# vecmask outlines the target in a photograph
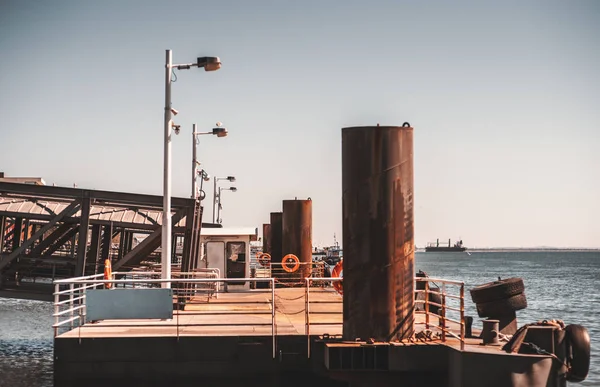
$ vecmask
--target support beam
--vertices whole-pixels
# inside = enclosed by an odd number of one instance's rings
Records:
[[[34,257],[41,255],[44,251],[46,249],[56,242],[60,237],[73,228],[73,225],[69,224],[62,224],[56,228],[52,233],[45,238],[35,247],[31,251],[30,256]]]
[[[18,256],[28,248],[33,242],[59,222],[65,217],[69,216],[76,212],[79,207],[79,201],[74,201],[49,222],[45,225],[39,230],[33,236],[27,240],[20,246],[18,248],[14,249],[12,253],[7,256],[0,261],[0,270],[4,268],[14,260]]]
[[[138,245],[121,259],[113,265],[112,270],[116,271],[127,265],[138,261],[147,256],[158,248],[161,244],[162,227],[159,227]],[[172,217],[172,224],[175,225],[181,220],[186,212],[185,207],[176,212]]]
[[[52,256],[58,249],[66,243],[77,234],[78,230],[77,225],[71,225],[70,230],[61,237],[46,250],[43,254],[41,258],[48,258]]]
[[[23,218],[19,217],[18,216],[15,220],[13,229],[12,246],[12,250],[13,252],[20,247],[21,244],[22,234]],[[0,269],[2,268],[1,263],[0,261]]]
[[[54,198],[72,199],[76,200],[83,197],[88,197],[96,202],[122,204],[127,204],[138,207],[147,207],[162,208],[162,196],[106,191],[81,189],[64,187],[44,186],[40,186],[25,184],[0,182],[0,193],[39,196]],[[171,197],[172,207],[186,207],[193,206],[194,199]]]
[[[195,207],[188,207],[186,215],[186,222],[182,253],[181,270],[182,272],[186,272],[190,271],[191,267],[192,260],[191,253],[191,243],[193,240],[193,232],[195,221]]]
[[[2,253],[4,248],[5,234],[6,227],[5,223],[6,217],[4,216],[0,216],[0,254]]]
[[[81,198],[81,215],[80,220],[79,233],[77,245],[77,260],[75,272],[75,277],[82,276],[84,275],[86,262],[87,249],[89,228],[90,220],[90,214],[91,202],[89,197]]]
[[[86,265],[85,271],[85,275],[97,274],[96,273],[98,266],[98,260],[100,244],[100,237],[101,225],[92,225],[90,249],[87,261],[88,260],[91,264]],[[87,269],[89,266],[90,270]]]
[[[118,233],[113,232],[113,224],[108,225],[104,226],[102,241],[102,246],[101,259],[102,263],[107,259],[109,259],[112,242],[112,240]]]

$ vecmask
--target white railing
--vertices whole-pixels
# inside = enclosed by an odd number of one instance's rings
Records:
[[[71,330],[79,327],[79,338],[83,329],[129,327],[160,328],[175,327],[177,337],[180,337],[180,327],[195,327],[270,326],[273,343],[273,354],[275,358],[276,344],[275,297],[274,279],[254,278],[194,278],[194,275],[216,275],[220,273],[176,273],[181,278],[162,279],[152,278],[156,273],[128,272],[114,272],[115,277],[126,277],[122,279],[104,280],[102,274],[54,281],[54,322],[53,327],[55,336],[59,335],[61,328],[67,327]],[[144,320],[129,321],[125,324],[120,323],[116,320],[108,320],[100,324],[86,324],[86,289],[106,288],[109,283],[114,288],[138,288],[159,287],[164,283],[170,283],[173,293],[173,303],[179,310],[184,306],[197,304],[208,305],[226,304],[229,308],[218,310],[190,310],[174,312],[173,321],[166,323],[150,324]],[[256,294],[263,292],[271,296],[267,299],[248,301],[244,300],[214,301],[209,302],[198,299],[198,295],[205,295],[218,289],[217,283],[228,285],[242,284],[246,282],[269,282],[268,289],[252,291]],[[246,321],[230,322],[226,320],[209,322],[204,322],[200,319],[187,319],[180,321],[179,316],[204,316],[229,315],[233,316],[248,315],[267,315],[271,317],[269,322]],[[269,306],[266,308],[240,312],[235,309],[248,304]],[[228,294],[247,291],[241,290],[236,290],[230,287]],[[198,285],[206,285],[200,289]]]
[[[414,294],[424,294],[424,300],[415,299],[415,304],[424,304],[424,311],[416,311],[416,313],[425,313],[425,320],[424,325],[427,330],[434,329],[439,330],[441,334],[441,341],[445,343],[447,334],[460,340],[460,348],[464,351],[465,339],[465,327],[464,282],[447,280],[437,278],[423,277],[415,277],[416,284],[424,283],[424,289],[416,289]],[[448,327],[447,322],[459,324],[460,332],[458,336]],[[458,287],[458,293],[448,293],[447,288],[451,286]],[[430,323],[431,317],[438,317],[438,325],[433,325]],[[440,297],[440,303],[431,300],[435,296]],[[436,287],[436,291],[432,290],[431,283]],[[434,313],[431,309],[437,309],[439,313]],[[457,319],[451,316],[458,315]],[[436,286],[441,283],[441,287]]]
[[[310,295],[316,293],[330,292],[334,291],[330,288],[328,290],[323,286],[316,287],[311,290],[311,283],[319,283],[322,285],[328,285],[328,282],[344,280],[340,277],[336,277],[332,278],[305,278],[305,334],[307,337],[307,352],[309,359],[311,355],[311,348],[310,329],[311,325],[326,325],[330,326],[337,325],[342,325],[344,321],[338,322],[332,322],[328,321],[324,322],[310,322],[311,315],[343,315],[343,311],[341,312],[333,310],[328,310],[324,311],[320,310],[311,310],[311,304],[329,305],[336,304],[343,304],[343,299],[340,293],[339,300],[310,300]]]
[[[273,343],[273,357],[276,352],[276,310],[275,299],[276,280],[272,278],[220,278],[221,272],[217,269],[202,269],[193,272],[173,273],[173,278],[162,280],[158,272],[114,272],[115,280],[105,280],[101,274],[54,281],[54,320],[53,329],[56,337],[61,329],[71,330],[78,327],[80,336],[82,328],[137,327],[174,327],[178,338],[180,334],[180,327],[253,326],[270,326]],[[164,283],[170,283],[173,293],[173,303],[177,310],[174,314],[173,321],[150,324],[143,320],[128,321],[126,325],[108,319],[101,324],[86,324],[86,290],[91,289],[106,288],[109,283],[114,288],[158,288]],[[416,324],[424,324],[426,330],[435,329],[440,330],[442,343],[446,341],[446,336],[450,335],[460,340],[461,351],[465,349],[464,282],[425,277],[415,277],[416,284],[424,283],[424,290],[415,290],[416,294],[428,295],[421,300],[417,299],[415,303],[424,305],[423,310],[415,313],[425,313],[425,322]],[[343,281],[343,278],[317,277],[308,277],[304,279],[304,294],[305,334],[307,338],[308,358],[311,351],[311,326],[325,325],[329,326],[342,325],[342,321],[318,320],[320,315],[340,315],[344,313],[334,308],[312,308],[316,305],[343,304],[343,297],[316,299],[315,294],[335,292],[330,286],[336,281]],[[269,283],[267,288],[251,290],[237,289],[230,285],[226,293],[265,293],[270,297],[251,300],[244,298],[232,298],[221,301],[216,297],[222,290],[221,284],[227,285],[242,284],[247,282],[254,284],[261,282]],[[206,322],[199,318],[180,321],[179,316],[208,316],[223,315],[248,316],[271,315],[270,322],[245,321],[233,322],[225,320]],[[184,308],[195,304],[210,305],[227,305],[227,308],[215,308],[221,310],[208,310],[211,308]],[[460,332],[457,336],[447,324],[448,322],[459,324]],[[458,287],[458,292],[453,294],[446,290],[452,286]],[[248,311],[248,304],[256,304],[259,308]],[[442,285],[438,290],[433,290],[431,283]],[[440,296],[440,302],[432,301],[432,295]],[[438,324],[431,324],[432,317],[438,319]],[[260,309],[261,303],[269,308]],[[207,296],[206,300],[198,296]],[[433,309],[437,309],[439,313],[434,313]]]

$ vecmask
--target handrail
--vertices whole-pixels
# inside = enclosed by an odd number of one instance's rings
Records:
[[[175,326],[178,338],[180,327],[241,326],[271,326],[272,346],[273,357],[276,357],[276,327],[275,284],[273,278],[217,278],[216,276],[220,271],[212,269],[200,272],[179,273],[175,274],[175,278],[166,279],[148,278],[134,278],[147,275],[152,277],[153,273],[143,272],[115,272],[114,275],[125,275],[133,278],[117,279],[102,279],[103,275],[98,275],[58,280],[54,281],[54,311],[53,316],[55,320],[53,326],[55,337],[58,336],[58,329],[69,324],[70,330],[77,326],[81,335],[81,328],[112,327],[124,326],[131,327],[139,326],[148,327],[156,327]],[[109,283],[115,286],[133,286],[137,284],[153,285],[167,283],[174,285],[173,292],[179,305],[182,297],[194,304],[193,297],[198,294],[198,289],[191,289],[184,285],[189,285],[206,283],[233,284],[246,282],[268,282],[270,287],[262,292],[270,294],[270,300],[241,301],[220,302],[214,301],[210,304],[226,304],[234,307],[238,304],[261,304],[266,306],[256,310],[249,311],[231,310],[227,311],[219,310],[185,311],[185,316],[225,315],[271,315],[270,323],[250,320],[230,321],[219,323],[184,321],[179,320],[180,311],[176,312],[172,320],[174,324],[149,324],[145,321],[135,324],[116,324],[108,322],[108,324],[86,325],[86,289],[98,287]],[[177,278],[177,276],[188,276],[192,277],[200,275],[205,276],[209,275],[213,278]],[[64,290],[60,288],[68,287]]]
[[[319,282],[326,282],[342,280],[344,279],[340,277],[306,277],[305,280],[305,333],[307,337],[307,357],[310,358],[311,356],[310,321],[310,303],[311,305],[310,296],[310,281]],[[343,299],[339,302],[331,301],[313,301],[313,303],[343,303]],[[344,323],[313,323],[313,325],[340,325]],[[344,314],[337,312],[311,312],[314,314]]]
[[[415,277],[415,282],[425,282],[425,289],[415,289],[415,294],[425,293],[425,300],[415,300],[415,303],[419,303],[424,304],[424,312],[418,311],[416,313],[425,313],[425,325],[426,329],[430,329],[430,316],[438,316],[439,326],[434,328],[441,331],[441,338],[442,342],[446,342],[446,335],[452,336],[460,340],[460,349],[464,351],[465,342],[464,287],[464,282],[427,277]],[[457,335],[448,328],[446,324],[447,321],[459,324],[461,334]],[[446,285],[452,285],[459,286],[459,295],[448,294],[446,290]],[[461,319],[456,320],[446,316],[447,310],[458,312]],[[441,289],[438,291],[431,290],[430,285],[431,281],[436,284],[441,284]],[[430,300],[430,295],[434,294],[441,297],[441,304]],[[449,306],[446,301],[449,300],[459,300],[459,306],[455,307]],[[430,311],[431,306],[438,307],[440,311],[439,315]]]
[[[138,278],[157,276],[159,272],[114,272],[115,276],[125,276],[129,278],[113,279],[104,279],[102,274],[58,280],[54,281],[54,332],[58,336],[58,328],[70,323],[71,330],[76,322],[78,327],[95,327],[86,324],[86,290],[90,288],[100,288],[110,283],[115,287],[134,287],[139,284],[154,287],[163,283],[172,284],[176,303],[180,305],[197,302],[217,304],[240,305],[247,303],[269,305],[270,311],[261,308],[251,311],[233,308],[226,310],[188,310],[183,314],[178,310],[173,318],[174,325],[165,325],[176,327],[179,337],[179,327],[190,326],[218,326],[222,325],[247,326],[271,325],[271,334],[273,342],[273,357],[276,353],[276,331],[275,278],[221,278],[215,276],[221,272],[215,268],[208,268],[198,271],[173,273],[173,278],[166,279],[156,278]],[[425,277],[416,277],[415,282],[425,282],[425,290],[415,290],[415,293],[424,293],[428,295],[424,300],[415,300],[416,303],[424,303],[426,328],[430,329],[430,316],[436,316],[441,324],[433,328],[440,330],[442,341],[446,341],[446,335],[457,337],[460,341],[461,350],[464,350],[465,341],[464,290],[464,282]],[[342,277],[314,277],[298,278],[304,285],[305,311],[305,333],[307,337],[307,351],[310,358],[311,346],[311,326],[326,325],[339,325],[343,322],[328,322],[329,317],[322,320],[311,321],[311,317],[317,315],[342,315],[339,311],[311,309],[314,305],[343,303],[342,297],[338,300],[323,300],[311,299],[311,293],[334,291],[329,289],[310,288],[313,283],[327,285],[336,281],[343,281]],[[233,284],[247,282],[253,283],[268,282],[271,289],[253,290],[251,291],[270,293],[270,299],[249,301],[242,300],[226,302],[220,302],[211,299],[213,292],[219,293],[220,288],[187,286],[197,284]],[[185,315],[271,315],[271,323],[255,321],[248,323],[238,321],[210,324],[203,324],[183,320],[188,324],[180,323],[179,314]],[[457,323],[460,327],[460,334],[451,331],[446,322]],[[459,292],[450,294],[446,290],[447,286],[459,286]],[[431,294],[441,295],[441,302],[431,301]],[[430,283],[440,284],[439,292],[431,290]],[[432,307],[440,308],[438,314],[431,312]],[[459,313],[460,319],[453,318],[451,313]],[[149,325],[140,322],[140,326],[166,326],[164,325]],[[201,294],[204,298],[207,294],[209,300],[197,298]],[[448,311],[451,315],[445,316]],[[232,289],[231,293],[237,292]]]

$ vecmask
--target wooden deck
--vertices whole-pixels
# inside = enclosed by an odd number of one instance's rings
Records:
[[[174,311],[173,320],[105,320],[87,324],[57,336],[66,338],[137,337],[210,336],[272,336],[272,325],[271,290],[235,290],[230,286],[230,292],[219,293],[217,298],[209,298],[205,296],[196,297],[188,303],[183,311]],[[310,288],[309,320],[310,324],[309,335],[341,335],[343,318],[342,309],[342,296],[331,288]],[[276,288],[275,293],[275,335],[306,335],[305,288]],[[465,340],[465,349],[471,351],[498,352],[502,346],[482,346],[479,338]],[[425,315],[418,312],[415,316],[415,331],[419,332],[425,329]],[[435,340],[417,339],[410,344],[429,345],[441,342],[439,336]],[[460,349],[460,340],[449,335],[445,344]],[[458,335],[460,331],[459,324],[448,322],[449,328]],[[439,325],[438,319],[432,317],[430,323],[432,327]]]
[[[196,297],[186,305],[184,311],[174,311],[173,320],[105,320],[86,324],[62,334],[58,337],[129,337],[152,336],[272,336],[272,317],[271,290],[253,290],[239,291],[230,286],[231,292],[218,293],[218,298]],[[342,335],[342,296],[331,288],[310,288],[310,335]],[[275,335],[306,335],[305,312],[305,288],[277,288],[275,292]]]

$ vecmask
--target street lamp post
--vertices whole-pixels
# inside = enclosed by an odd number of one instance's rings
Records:
[[[218,200],[217,219],[217,223],[222,223],[222,219],[220,218],[220,214],[222,207],[221,203],[221,199],[222,191],[230,190],[230,191],[234,192],[238,191],[236,187],[232,187],[226,188],[219,187],[218,192]]]
[[[216,177],[216,175],[213,179],[214,183],[213,194],[213,210],[212,223],[215,223],[216,219],[215,218],[216,214],[217,196],[217,182],[221,180],[227,180],[230,182],[235,182],[236,178],[234,176],[220,177]]]
[[[195,199],[197,198],[197,183],[198,172],[197,168],[200,164],[197,158],[197,146],[199,141],[198,136],[201,135],[207,135],[211,134],[220,137],[226,137],[228,134],[227,128],[221,127],[221,122],[217,122],[217,127],[208,132],[197,132],[196,128],[197,128],[196,124],[193,124],[192,136],[193,138],[192,175],[192,198]],[[207,175],[203,170],[201,179],[205,179]]]
[[[163,180],[163,213],[161,243],[161,279],[171,279],[171,230],[172,232],[171,222],[171,130],[175,129],[177,134],[180,128],[174,125],[171,118],[171,114],[176,113],[171,106],[171,87],[172,81],[171,77],[174,69],[181,70],[189,69],[193,67],[203,68],[207,71],[213,71],[217,70],[222,66],[219,57],[198,57],[196,63],[174,65],[172,62],[172,50],[166,50],[165,79],[165,96],[164,119],[164,157]],[[162,287],[170,288],[170,283],[162,283]]]

